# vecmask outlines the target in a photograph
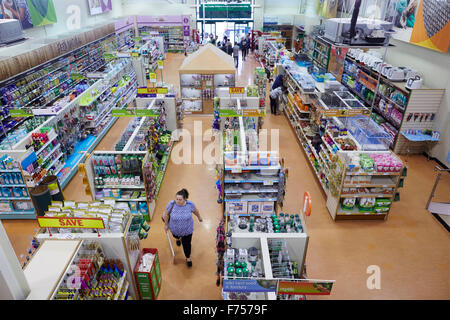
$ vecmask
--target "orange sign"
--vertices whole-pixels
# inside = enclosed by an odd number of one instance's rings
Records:
[[[292,281],[281,281],[280,279],[278,287],[278,294],[299,295],[330,295],[334,281],[298,281],[300,282]]]
[[[105,228],[103,218],[83,218],[61,217],[37,217],[38,223],[41,228],[84,228],[101,229]]]
[[[243,87],[230,87],[229,89],[229,93],[232,94],[244,94],[245,92],[245,88]]]

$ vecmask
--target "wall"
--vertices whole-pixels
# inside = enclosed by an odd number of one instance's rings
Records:
[[[121,0],[112,0],[112,6],[113,10],[108,13],[90,16],[88,5],[88,0],[53,0],[57,17],[57,23],[35,28],[24,30],[25,36],[29,38],[35,39],[53,37],[69,32],[68,23],[68,19],[72,13],[66,13],[70,5],[79,7],[80,11],[80,28],[84,28],[90,26],[98,24],[111,22],[111,20],[122,16],[122,5]]]
[[[195,19],[196,11],[195,7],[196,0],[186,0],[186,4],[182,4],[175,0],[170,1],[164,0],[122,0],[122,10],[124,16],[133,15],[183,15],[187,15],[191,14]]]

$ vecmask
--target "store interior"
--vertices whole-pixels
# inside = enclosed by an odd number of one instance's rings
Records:
[[[31,300],[59,299],[166,300],[384,300],[449,299],[449,260],[450,121],[448,92],[450,82],[448,49],[431,48],[409,42],[386,33],[384,42],[347,44],[325,33],[331,19],[310,1],[288,0],[284,7],[271,0],[256,0],[230,5],[251,7],[251,18],[233,18],[207,22],[198,15],[201,5],[223,6],[212,1],[188,1],[184,3],[129,1],[112,1],[112,9],[94,16],[86,3],[81,6],[85,28],[73,31],[62,23],[62,5],[54,1],[58,22],[23,30],[24,39],[0,48],[0,84],[3,111],[0,148],[2,183],[0,238],[3,262],[0,271],[15,278],[14,284],[0,276],[2,299]],[[193,217],[192,267],[187,266],[183,250],[165,230],[161,214],[184,187],[204,220]],[[209,34],[232,37],[249,35],[249,51],[244,62],[241,51],[236,69],[232,57],[207,41]],[[231,289],[249,279],[276,281],[275,289],[238,291]],[[271,86],[278,77],[287,90],[277,99],[278,115],[270,114]],[[81,280],[81,290],[70,287],[76,265],[100,282]],[[83,229],[50,223],[58,218],[62,221],[97,222],[102,226]],[[212,133],[216,140],[223,139],[216,162],[207,162]],[[363,25],[371,2],[362,0],[358,21]],[[292,294],[282,290],[302,284],[315,286]],[[113,289],[102,288],[102,280],[113,273]],[[204,154],[187,151],[184,143],[189,140]],[[374,270],[380,270],[381,280],[369,283]],[[393,70],[389,71],[375,68],[376,62]],[[33,83],[43,81],[41,89]]]

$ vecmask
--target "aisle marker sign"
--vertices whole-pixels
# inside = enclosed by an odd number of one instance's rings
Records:
[[[153,72],[149,73],[149,78],[151,83],[156,83],[157,81],[157,74],[155,73],[151,73]]]
[[[101,229],[105,229],[104,222],[102,218],[84,218],[62,217],[37,217],[38,223],[41,228],[82,228]]]
[[[163,69],[164,67],[164,61],[162,60],[157,60],[157,64],[159,69]]]

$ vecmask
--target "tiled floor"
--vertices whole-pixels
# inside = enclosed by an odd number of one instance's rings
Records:
[[[264,129],[279,129],[280,151],[289,169],[289,175],[283,211],[298,212],[304,191],[309,191],[312,197],[313,207],[311,216],[307,218],[307,226],[310,238],[306,261],[308,276],[313,279],[336,280],[331,296],[316,297],[310,299],[450,299],[450,234],[424,209],[434,182],[435,173],[433,169],[436,164],[422,156],[411,156],[408,160],[408,175],[401,193],[401,202],[395,202],[387,221],[350,221],[334,222],[330,217],[325,205],[325,196],[302,150],[299,146],[285,116],[273,116],[269,114],[264,121]],[[221,215],[221,205],[217,204],[217,192],[215,188],[216,175],[214,165],[179,165],[169,162],[158,200],[148,239],[142,241],[142,246],[159,249],[163,281],[159,299],[221,299],[220,290],[215,284],[216,278],[215,232]],[[182,249],[175,246],[176,258],[173,262],[160,217],[164,206],[174,197],[176,192],[183,187],[189,190],[191,200],[197,205],[204,220],[201,224],[195,218],[192,256],[193,268],[189,270],[184,261]],[[37,226],[35,221],[4,221],[3,223],[18,256],[24,253]],[[164,72],[164,80],[179,87],[177,68],[184,59],[184,55],[168,54]],[[81,176],[77,174],[64,191],[66,198],[76,200],[90,200],[84,193]],[[239,66],[237,85],[246,85],[252,82],[254,67],[259,65],[251,55],[244,64]],[[119,120],[96,149],[103,150],[113,147],[126,125],[127,120]],[[374,265],[381,268],[381,289],[368,290],[367,285],[367,268]],[[184,127],[192,133],[194,120],[201,121],[204,131],[210,128],[212,117],[189,117],[184,120]],[[444,178],[438,190],[438,198],[449,201],[450,179]]]

